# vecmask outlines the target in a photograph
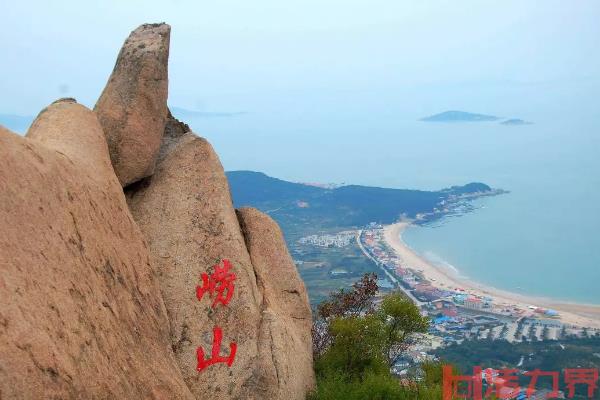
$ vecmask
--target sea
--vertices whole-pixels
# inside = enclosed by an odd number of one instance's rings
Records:
[[[418,119],[428,114],[423,111],[404,112],[388,105],[367,111],[347,102],[347,110],[331,107],[293,107],[288,98],[267,112],[261,109],[233,115],[180,115],[201,135],[207,138],[216,149],[226,170],[252,170],[290,181],[369,185],[387,187],[432,190],[479,181],[510,192],[506,194],[475,200],[475,210],[460,216],[445,217],[432,223],[407,229],[403,235],[404,241],[417,252],[431,261],[456,270],[461,276],[498,288],[529,295],[548,297],[563,301],[600,304],[600,119],[597,114],[582,111],[578,113],[540,111],[535,107],[526,108],[527,112],[509,114],[505,108],[502,118],[522,118],[533,123],[528,125],[508,126],[495,122],[423,122]]]
[[[394,101],[361,95],[361,101],[343,101],[338,97],[316,99],[309,105],[305,94],[296,102],[288,96],[281,96],[281,101],[258,103],[246,110],[199,114],[172,107],[175,115],[190,124],[196,133],[207,138],[215,148],[226,170],[247,170],[260,171],[274,177],[296,182],[348,184],[428,190],[434,190],[474,182],[482,182],[510,193],[474,200],[474,210],[458,216],[447,216],[428,224],[408,228],[403,234],[404,242],[429,261],[454,271],[463,277],[494,287],[519,293],[581,303],[600,304],[600,116],[591,104],[583,108],[573,92],[563,100],[556,91],[552,101],[540,102],[537,91],[528,90],[516,106],[503,108],[501,113],[490,112],[495,108],[484,102],[486,114],[498,115],[504,118],[522,118],[532,124],[509,126],[495,122],[421,122],[419,118],[433,113],[424,96],[403,108],[394,106]],[[474,106],[464,111],[483,112]],[[23,127],[8,126],[23,134]]]

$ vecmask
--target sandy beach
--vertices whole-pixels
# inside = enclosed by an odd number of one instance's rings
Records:
[[[384,238],[386,242],[396,253],[406,267],[419,271],[435,286],[445,289],[453,289],[460,288],[468,293],[479,296],[487,296],[492,297],[495,305],[510,306],[515,306],[524,310],[528,310],[529,306],[533,306],[557,310],[560,314],[560,320],[564,323],[573,325],[600,329],[600,305],[594,305],[560,302],[547,298],[522,295],[488,286],[469,280],[460,277],[456,272],[428,261],[420,256],[404,243],[401,237],[402,232],[411,224],[407,222],[400,222],[384,227]]]

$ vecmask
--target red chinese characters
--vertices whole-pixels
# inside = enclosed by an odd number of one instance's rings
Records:
[[[201,277],[203,282],[201,286],[196,286],[196,295],[198,300],[202,300],[204,294],[208,292],[210,296],[214,299],[212,306],[214,309],[219,303],[226,306],[232,298],[234,290],[234,282],[236,279],[236,275],[230,271],[231,267],[231,262],[225,258],[222,262],[222,267],[219,263],[213,267],[214,271],[212,274],[202,273]]]
[[[452,366],[446,365],[443,368],[443,400],[466,399],[482,400],[482,388],[481,367],[475,367],[473,371],[473,375],[469,376],[454,375]]]
[[[199,372],[211,365],[218,363],[226,363],[229,368],[233,363],[237,349],[237,344],[233,342],[230,345],[230,352],[229,356],[219,356],[222,340],[222,330],[218,327],[214,327],[213,332],[213,342],[211,356],[209,359],[205,359],[204,351],[201,346],[197,348],[197,369]]]
[[[535,369],[524,373],[524,375],[530,377],[530,382],[527,391],[527,396],[530,397],[534,394],[536,390],[536,386],[540,377],[552,377],[552,392],[549,393],[550,398],[558,397],[559,393],[559,372],[555,371],[546,372],[539,369]]]
[[[568,395],[570,399],[574,396],[575,392],[575,385],[579,384],[587,386],[587,394],[589,398],[592,398],[597,387],[597,382],[599,378],[599,374],[597,369],[564,369],[565,378],[565,382],[569,391]]]
[[[517,369],[501,369],[497,370],[487,369],[482,373],[482,367],[474,367],[472,375],[461,376],[453,374],[452,366],[443,366],[443,400],[468,399],[479,400],[493,398],[503,399],[526,398],[532,397],[536,392],[536,386],[540,378],[552,379],[552,391],[544,393],[549,398],[556,398],[563,392],[559,392],[559,372],[545,371],[538,369],[522,372],[520,376]],[[564,369],[564,383],[567,390],[567,397],[572,399],[575,395],[575,391],[577,384],[583,389],[587,389],[587,397],[592,399],[598,387],[599,373],[597,369]],[[526,388],[519,386],[519,376],[530,377],[529,384]]]
[[[488,383],[488,387],[483,398],[489,398],[493,395],[500,399],[507,399],[514,398],[521,390],[519,384],[517,375],[518,371],[517,369],[499,369],[496,374],[491,370],[486,370],[486,382]]]
[[[200,302],[207,292],[213,300],[211,308],[215,308],[219,304],[225,307],[228,305],[234,293],[234,282],[237,276],[231,271],[232,267],[229,260],[225,259],[220,263],[213,266],[214,270],[211,274],[203,273],[201,276],[203,286],[196,286],[196,297]],[[225,363],[229,368],[233,364],[237,350],[237,345],[234,341],[229,344],[229,355],[220,355],[223,337],[223,333],[221,327],[215,326],[213,329],[213,340],[211,353],[209,358],[205,358],[205,353],[203,347],[198,347],[196,351],[197,361],[197,371],[200,372],[212,365],[219,363]]]

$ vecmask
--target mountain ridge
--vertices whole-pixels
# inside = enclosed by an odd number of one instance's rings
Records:
[[[477,197],[499,194],[504,192],[477,181],[460,186],[454,186],[435,191],[387,188],[358,185],[348,185],[332,188],[325,188],[287,181],[269,176],[261,172],[251,171],[226,171],[235,207],[252,206],[270,213],[280,223],[286,225],[293,220],[304,220],[317,225],[332,226],[351,226],[364,225],[370,222],[391,223],[403,217],[427,222],[453,210],[454,206]]]

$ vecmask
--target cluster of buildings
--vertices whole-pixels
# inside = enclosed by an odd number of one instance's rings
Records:
[[[308,244],[321,247],[345,247],[349,245],[355,239],[356,235],[356,231],[343,231],[338,233],[334,234],[312,235],[300,238],[298,241],[301,244]]]
[[[446,299],[440,299],[421,306],[423,310],[431,317],[431,325],[429,333],[442,338],[442,345],[447,345],[455,343],[460,343],[465,339],[504,338],[503,336],[508,334],[508,325],[512,320],[488,313],[477,313],[476,309],[462,308],[452,300]]]
[[[391,276],[393,281],[420,305],[421,304],[433,301],[453,295],[453,292],[438,287],[434,285],[429,281],[417,270],[404,266],[402,260],[392,251],[387,246],[383,237],[383,226],[371,223],[368,228],[361,231],[360,240],[362,246],[368,257],[372,259],[375,263],[382,268],[388,277]]]
[[[382,225],[371,224],[359,232],[359,245],[364,253],[382,269],[385,277],[414,301],[424,314],[431,318],[430,330],[411,346],[403,357],[396,362],[392,368],[392,372],[400,377],[408,375],[419,377],[420,363],[436,359],[432,354],[435,349],[453,344],[459,344],[466,340],[505,340],[512,342],[539,340],[555,340],[567,337],[583,337],[600,334],[600,330],[594,331],[580,327],[564,325],[560,320],[556,311],[533,306],[521,307],[515,305],[495,304],[493,297],[476,295],[459,288],[442,288],[426,278],[420,270],[406,265],[386,243]],[[541,389],[529,394],[524,390],[514,390],[503,386],[500,398],[515,399],[533,399],[564,398],[564,393],[560,392],[556,398],[549,390]],[[484,389],[489,384],[484,376]],[[516,368],[523,364],[523,356]]]
[[[511,306],[494,304],[493,298],[471,294],[460,288],[447,289],[441,288],[430,281],[417,269],[406,266],[393,250],[388,247],[384,239],[383,226],[376,224],[371,224],[360,232],[359,243],[365,254],[377,264],[393,284],[404,291],[432,320],[432,326],[430,330],[432,348],[460,342],[466,339],[503,339],[511,341],[521,341],[525,336],[529,340],[533,339],[558,338],[565,329],[560,321],[557,312],[532,306],[527,309]],[[576,335],[576,327],[569,327]]]
[[[402,290],[419,307],[423,314],[429,316],[431,322],[429,331],[423,334],[419,338],[392,367],[393,373],[400,377],[407,376],[418,376],[422,362],[435,360],[434,350],[442,347],[461,343],[466,340],[505,340],[512,342],[560,339],[566,337],[582,337],[600,334],[600,331],[587,330],[580,327],[562,325],[556,311],[532,306],[528,307],[495,303],[493,297],[476,295],[458,287],[443,287],[440,282],[427,278],[419,268],[407,265],[385,241],[383,225],[371,224],[360,231],[345,231],[333,234],[309,235],[298,240],[299,244],[333,248],[345,247],[357,242],[363,253],[381,269],[379,285],[384,288],[382,281],[394,288]],[[351,272],[345,268],[338,267],[328,272],[333,277],[343,277]],[[519,399],[526,398],[522,392],[502,393],[507,398]],[[547,399],[548,393],[541,389],[529,399]],[[296,260],[297,265],[304,261]]]
[[[503,375],[502,371],[489,368],[484,369],[479,375],[473,375],[472,379],[480,379],[481,383],[481,387],[482,397],[488,397],[486,394],[494,395],[494,398],[503,399],[528,400],[565,399],[565,393],[559,390],[543,389],[533,388],[519,385],[519,383],[510,381]]]

